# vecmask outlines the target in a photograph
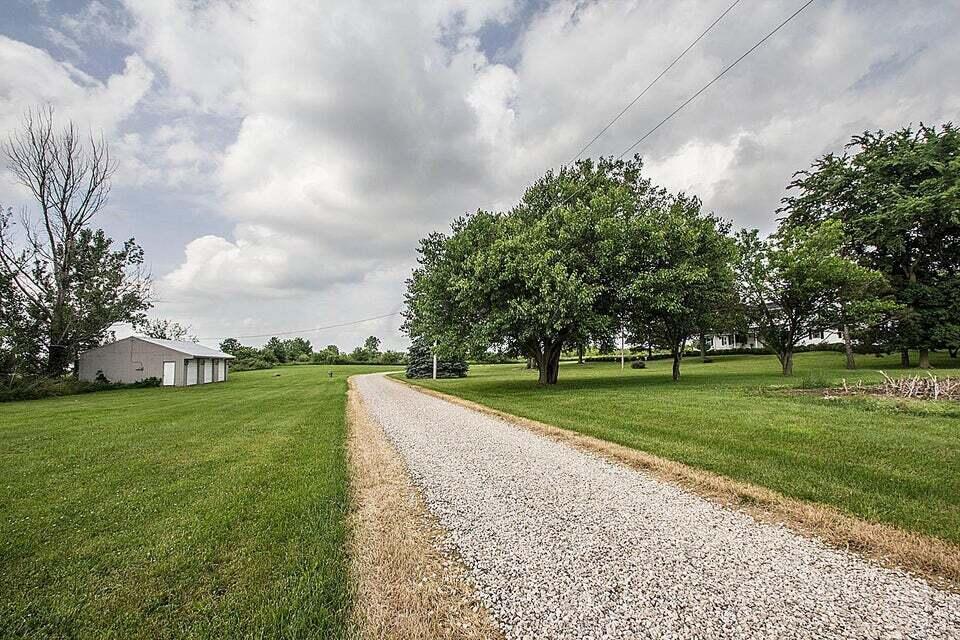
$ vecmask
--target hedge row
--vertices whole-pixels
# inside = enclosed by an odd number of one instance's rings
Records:
[[[17,380],[13,385],[0,387],[0,402],[7,402],[39,399],[113,390],[138,388],[157,387],[161,384],[160,379],[153,377],[139,382],[127,384],[118,383],[82,381],[70,378],[56,379],[36,378]]]

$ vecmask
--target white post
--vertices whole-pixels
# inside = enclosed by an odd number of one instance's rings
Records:
[[[434,345],[433,354],[432,379],[435,380],[437,379],[437,361],[436,348],[437,344],[435,341]]]
[[[624,330],[622,325],[621,328],[620,338],[621,363],[621,367],[622,371],[625,368],[624,363],[625,358],[624,357]]]

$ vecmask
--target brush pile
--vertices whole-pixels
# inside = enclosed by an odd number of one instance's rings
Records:
[[[922,375],[899,378],[893,378],[881,371],[883,382],[878,385],[863,385],[862,381],[858,381],[855,386],[848,385],[847,381],[843,380],[842,395],[855,395],[866,394],[894,398],[926,399],[931,400],[960,400],[960,378],[945,377],[939,378],[931,373]],[[838,389],[832,390],[834,394],[842,391]]]

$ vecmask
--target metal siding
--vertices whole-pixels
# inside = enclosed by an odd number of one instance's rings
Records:
[[[164,361],[176,361],[182,357],[178,352],[133,338],[127,338],[80,354],[78,374],[81,380],[95,381],[98,371],[102,371],[105,377],[112,382],[125,383],[135,382],[151,377],[162,379]]]

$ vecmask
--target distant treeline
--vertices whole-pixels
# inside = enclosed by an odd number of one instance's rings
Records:
[[[271,368],[283,364],[378,364],[397,365],[406,364],[408,355],[404,352],[381,349],[382,342],[377,336],[369,336],[362,345],[355,347],[351,352],[343,351],[334,343],[315,351],[310,341],[301,337],[286,339],[273,337],[260,348],[242,345],[236,338],[227,338],[219,344],[221,350],[236,357],[230,368],[236,371]]]

